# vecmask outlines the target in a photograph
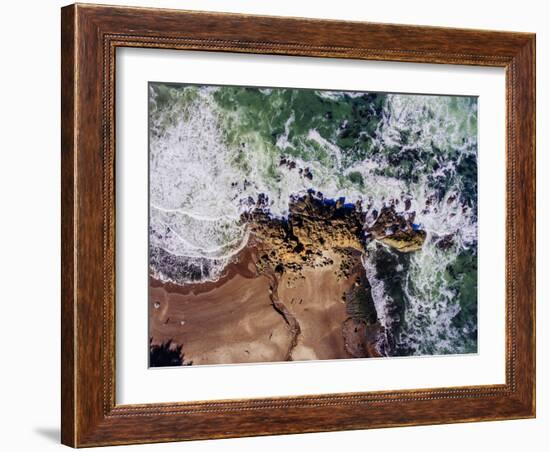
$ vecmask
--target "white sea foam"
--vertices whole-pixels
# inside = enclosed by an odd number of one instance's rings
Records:
[[[410,203],[409,211],[415,211],[415,222],[428,233],[423,249],[411,254],[407,278],[404,289],[407,305],[404,311],[404,326],[399,340],[416,354],[457,352],[457,342],[458,328],[451,322],[460,309],[456,292],[448,289],[446,270],[460,252],[473,246],[477,241],[477,220],[474,208],[460,203],[459,195],[462,188],[460,176],[455,178],[454,183],[440,200],[435,190],[428,189],[427,175],[422,173],[422,168],[417,168],[420,175],[419,182],[405,185],[402,181],[374,180],[376,185],[384,188],[374,189],[379,204],[388,199],[399,199],[405,192]],[[474,130],[463,130],[475,122],[468,118],[459,118],[456,113],[450,112],[448,99],[429,96],[409,96],[391,95],[384,109],[383,119],[379,125],[376,138],[379,146],[387,147],[397,146],[402,153],[411,148],[428,148],[435,145],[442,153],[458,151],[459,156],[457,160],[441,158],[439,169],[430,175],[454,179],[456,175],[456,167],[466,153],[476,153],[476,134]],[[393,301],[381,292],[382,286],[373,272],[373,263],[367,258],[364,263],[368,278],[374,288],[372,292],[377,312],[385,315],[388,308],[382,305]],[[375,162],[361,163],[350,169],[361,173],[365,181],[372,180],[372,172],[387,164],[380,160]],[[442,236],[452,236],[453,244],[451,249],[443,251],[436,247],[435,241]],[[405,131],[414,139],[407,145],[400,145],[400,134]],[[403,212],[404,203],[395,206],[397,211]],[[475,116],[475,109],[468,113]]]
[[[454,261],[454,255],[440,251],[429,241],[421,252],[412,255],[409,270],[409,274],[404,289],[407,297],[408,305],[404,313],[406,327],[401,334],[400,341],[418,354],[424,353],[429,349],[432,354],[441,354],[456,351],[455,341],[459,330],[452,325],[453,319],[460,310],[459,303],[455,292],[448,289],[444,283],[446,267]]]
[[[247,237],[245,227],[239,223],[240,211],[235,201],[238,194],[237,189],[231,186],[232,182],[240,179],[240,175],[232,169],[231,156],[224,144],[217,116],[213,110],[211,90],[199,89],[197,99],[183,104],[175,103],[167,111],[160,112],[152,128],[164,126],[161,134],[151,133],[150,144],[150,245],[164,250],[175,256],[216,260],[221,263],[206,278],[215,279],[224,266],[237,251],[244,246]],[[170,121],[173,116],[180,119]]]
[[[279,148],[283,151],[287,148],[289,147],[293,147],[292,143],[289,140],[290,126],[291,124],[294,120],[294,114],[291,114],[285,123],[285,127],[284,134],[281,134],[277,140],[276,145]]]
[[[333,160],[333,165],[336,171],[342,171],[342,152],[338,146],[323,138],[318,131],[314,129],[310,129],[307,135],[307,139],[311,140],[315,142],[328,151],[331,156]]]

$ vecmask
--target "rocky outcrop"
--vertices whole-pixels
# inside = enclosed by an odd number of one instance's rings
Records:
[[[448,234],[438,238],[435,244],[438,248],[444,251],[445,251],[449,249],[454,246],[455,243],[453,234]]]
[[[329,349],[312,339],[312,325],[319,324],[328,305],[333,311],[333,320],[327,324],[338,328],[330,330],[340,335],[341,351],[350,357],[373,357],[386,356],[394,346],[388,342],[388,332],[398,325],[402,294],[394,293],[400,285],[394,283],[402,276],[399,270],[408,262],[407,254],[422,248],[427,235],[414,222],[414,212],[398,213],[393,205],[381,209],[369,227],[360,202],[346,203],[344,197],[337,200],[327,199],[319,192],[309,191],[306,195],[292,198],[289,207],[289,213],[286,219],[271,217],[268,206],[270,201],[264,196],[260,196],[253,210],[243,215],[242,221],[247,223],[254,245],[258,251],[256,270],[259,274],[268,275],[271,281],[271,297],[274,309],[283,317],[293,338],[286,359],[303,359],[311,353],[324,353]],[[367,252],[375,263],[374,276],[395,301],[395,306],[378,313],[371,293],[372,289],[362,262]],[[331,279],[331,298],[336,304],[325,300],[328,289],[320,286]],[[312,287],[303,281],[322,275],[326,275]],[[377,242],[374,248],[366,246],[373,240]],[[382,325],[379,316],[387,320]]]
[[[406,253],[418,250],[422,247],[426,238],[426,233],[413,223],[414,217],[414,213],[398,214],[393,206],[382,208],[377,218],[372,226],[367,228],[367,232],[375,239],[386,244],[400,252]]]
[[[292,199],[288,219],[272,218],[265,209],[258,208],[249,213],[243,215],[243,221],[247,222],[253,235],[258,239],[264,252],[259,259],[262,265],[272,267],[276,272],[291,271],[299,272],[303,267],[320,267],[334,263],[326,257],[324,251],[338,252],[342,257],[341,271],[346,274],[350,267],[350,250],[362,252],[364,248],[363,235],[364,214],[359,203],[355,204],[346,204],[342,198],[336,201],[325,199],[320,193],[310,192],[305,196]]]

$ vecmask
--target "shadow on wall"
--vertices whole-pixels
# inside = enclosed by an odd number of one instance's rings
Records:
[[[34,429],[35,433],[39,434],[38,435],[43,437],[50,441],[54,442],[58,444],[60,443],[60,429],[57,427],[39,427]]]

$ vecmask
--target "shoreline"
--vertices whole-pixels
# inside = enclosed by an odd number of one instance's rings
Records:
[[[251,233],[247,244],[224,269],[218,280],[183,284],[159,281],[150,275],[149,332],[152,347],[168,343],[181,348],[182,365],[218,364],[360,358],[384,356],[386,349],[381,338],[386,335],[378,319],[362,260],[365,252],[365,235],[370,234],[379,241],[389,240],[399,250],[413,251],[422,246],[424,235],[411,227],[411,223],[389,210],[380,216],[384,223],[376,222],[369,232],[364,230],[365,220],[360,204],[346,204],[342,198],[334,202],[324,199],[321,194],[311,192],[304,197],[293,200],[288,220],[273,218],[259,206],[243,218],[248,223]],[[392,227],[396,233],[387,234]]]
[[[346,311],[345,294],[354,284],[356,274],[346,278],[338,277],[340,260],[333,254],[334,263],[320,269],[305,270],[306,275],[300,279],[290,272],[280,275],[274,272],[256,273],[250,269],[256,262],[258,250],[254,247],[246,247],[235,262],[229,264],[219,281],[181,286],[150,278],[150,300],[149,304],[151,345],[158,346],[169,342],[175,346],[181,346],[182,364],[219,364],[337,359],[354,358],[347,345],[353,333],[344,328],[345,322],[353,322]]]

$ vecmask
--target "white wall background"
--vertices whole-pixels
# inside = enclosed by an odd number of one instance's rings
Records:
[[[38,451],[59,450],[59,377],[60,359],[59,320],[60,316],[59,213],[60,170],[59,145],[60,128],[59,9],[65,2],[28,0],[7,2],[2,5],[0,90],[0,198],[2,205],[0,228],[0,272],[3,289],[0,293],[2,326],[0,330],[4,356],[0,381],[0,444],[4,451]],[[459,2],[393,0],[389,2],[279,0],[272,2],[257,0],[158,0],[115,0],[118,4],[388,22],[537,32],[538,212],[538,398],[538,416],[536,420],[513,421],[270,437],[123,447],[115,450],[156,450],[219,451],[342,450],[356,447],[372,450],[442,451],[447,452],[486,449],[505,451],[529,450],[536,451],[548,450],[542,439],[550,428],[550,405],[547,349],[550,335],[543,330],[548,327],[550,309],[544,302],[544,294],[550,290],[550,279],[543,276],[549,271],[544,255],[550,251],[549,236],[545,232],[550,226],[550,214],[544,210],[550,195],[550,178],[544,174],[550,163],[548,133],[542,125],[549,122],[548,106],[550,102],[550,33],[545,2],[535,0],[511,1],[505,0],[495,1],[463,0]]]

